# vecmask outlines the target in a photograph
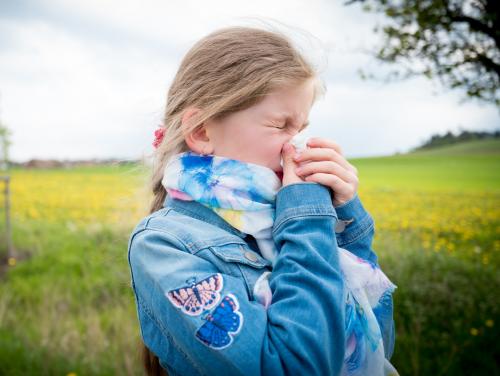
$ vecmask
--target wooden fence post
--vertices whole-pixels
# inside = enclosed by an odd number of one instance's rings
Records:
[[[11,223],[10,218],[10,176],[0,176],[0,180],[4,180],[4,189],[5,211],[6,234],[7,248],[7,260],[14,256],[12,241]]]

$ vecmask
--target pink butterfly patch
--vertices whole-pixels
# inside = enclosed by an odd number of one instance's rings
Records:
[[[196,316],[213,307],[219,302],[221,297],[220,292],[223,287],[223,279],[221,273],[216,273],[196,283],[196,278],[194,277],[186,281],[189,285],[176,289],[168,291],[166,295],[172,304],[178,308],[184,313],[192,316]]]

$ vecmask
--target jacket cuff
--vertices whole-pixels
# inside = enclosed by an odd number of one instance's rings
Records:
[[[374,226],[374,221],[370,214],[365,209],[361,201],[357,192],[356,192],[355,196],[350,200],[334,208],[338,217],[338,221],[335,230],[338,243],[341,247],[354,241],[369,230]]]
[[[275,223],[279,223],[281,219],[287,218],[292,215],[331,215],[337,217],[332,204],[330,193],[328,188],[316,182],[305,182],[303,183],[295,183],[282,187],[278,192],[276,198],[276,216]]]

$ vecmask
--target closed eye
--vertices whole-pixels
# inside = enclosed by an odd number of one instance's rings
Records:
[[[285,125],[287,124],[283,125],[277,122],[274,122],[269,125],[273,128],[283,129],[287,126]],[[275,124],[280,124],[278,125]]]
[[[303,124],[300,130],[301,131],[308,127],[310,123],[308,120],[307,122]],[[276,126],[272,126],[273,128],[284,129],[287,127],[288,123],[284,124],[286,125]]]

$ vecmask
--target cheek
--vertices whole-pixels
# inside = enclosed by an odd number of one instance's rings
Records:
[[[263,155],[263,156],[270,157],[277,153],[281,153],[283,143],[280,136],[279,138],[277,135],[270,132],[266,133],[253,132],[245,135],[243,138],[241,134],[238,135],[242,142],[249,146],[249,148]]]
[[[270,157],[280,156],[282,149],[284,143],[282,142],[278,139],[273,139],[275,140],[271,140],[264,146],[266,154]]]
[[[261,138],[260,140],[255,142],[251,148],[251,158],[256,161],[260,164],[267,166],[274,169],[279,167],[281,158],[282,143],[277,142],[274,140],[269,139],[264,143]]]
[[[285,142],[275,142],[271,145],[269,149],[268,160],[271,164],[273,169],[281,169],[282,167],[281,161],[282,157],[282,150],[284,143]]]

